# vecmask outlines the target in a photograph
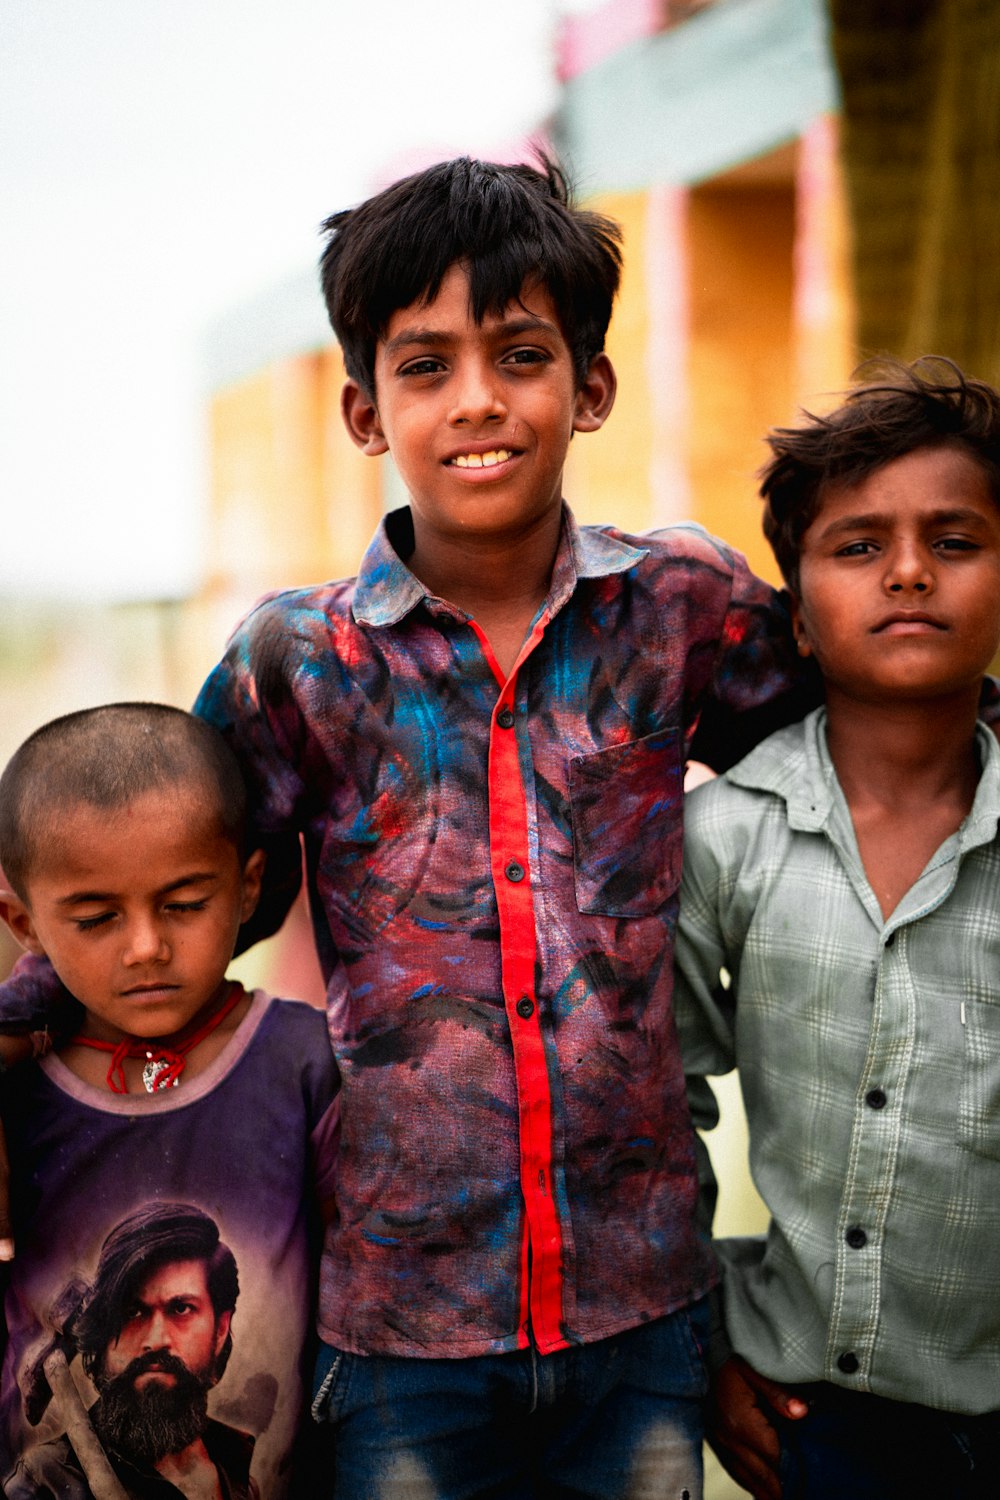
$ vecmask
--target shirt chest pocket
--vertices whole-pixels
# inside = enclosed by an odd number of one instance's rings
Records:
[[[654,915],[677,889],[681,874],[683,777],[679,751],[679,731],[670,728],[631,743],[570,759],[569,782],[574,848],[574,868],[577,903],[581,912],[618,917]]]
[[[960,1145],[987,1157],[1000,1160],[1000,1004],[967,1000],[964,1007],[965,1024],[963,1028],[965,1043],[964,1071],[959,1101],[958,1138]]]

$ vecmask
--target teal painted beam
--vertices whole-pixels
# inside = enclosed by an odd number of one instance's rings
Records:
[[[630,44],[567,84],[553,122],[553,138],[581,193],[638,190],[655,184],[692,185],[797,138],[815,117],[839,107],[838,85],[829,43],[824,0],[722,0],[675,29]]]

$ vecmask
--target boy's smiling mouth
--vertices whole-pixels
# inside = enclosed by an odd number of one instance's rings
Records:
[[[506,448],[498,448],[482,452],[462,452],[455,455],[446,460],[446,465],[462,468],[491,468],[508,461],[516,456],[514,450]]]

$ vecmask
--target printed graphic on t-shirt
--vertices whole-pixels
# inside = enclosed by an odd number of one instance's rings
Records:
[[[323,1016],[306,1008],[262,1001],[251,1013],[254,1022],[222,1068],[160,1095],[124,1099],[83,1086],[56,1058],[35,1070],[6,1114],[14,1169],[16,1257],[5,1304],[10,1338],[0,1388],[3,1494],[12,1497],[166,1496],[201,1493],[214,1479],[226,1500],[283,1500],[289,1493],[290,1456],[303,1410],[313,1295],[314,1247],[308,1229],[315,1149],[327,1138],[335,1091]],[[101,1489],[102,1474],[120,1487]]]

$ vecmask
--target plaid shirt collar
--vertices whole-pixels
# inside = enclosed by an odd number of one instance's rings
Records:
[[[843,800],[827,745],[825,707],[813,711],[802,723],[791,725],[768,738],[727,774],[729,780],[740,786],[777,795],[786,802],[789,826],[797,831],[818,832],[828,828]],[[976,728],[976,742],[981,771],[972,808],[957,833],[960,854],[994,840],[1000,821],[1000,745],[992,732],[981,722]]]

